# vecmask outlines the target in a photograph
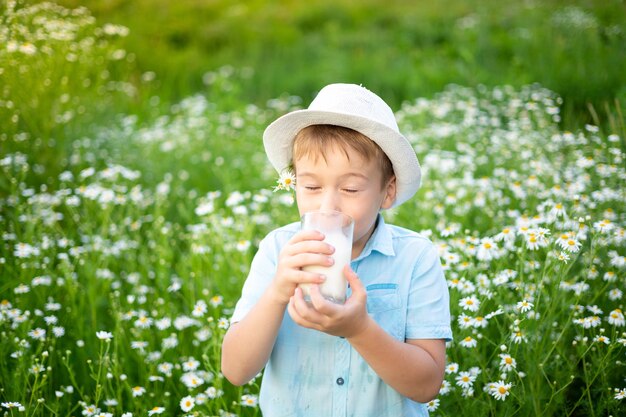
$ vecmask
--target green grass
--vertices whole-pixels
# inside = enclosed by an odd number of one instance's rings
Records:
[[[564,100],[564,127],[572,129],[592,120],[586,104],[592,103],[604,122],[616,108],[625,106],[626,76],[622,69],[626,59],[626,14],[622,1],[527,2],[473,1],[419,2],[387,1],[382,7],[379,1],[358,1],[272,2],[256,0],[248,2],[140,0],[128,2],[62,0],[65,5],[87,5],[101,21],[116,22],[132,28],[126,46],[136,54],[138,70],[157,72],[162,97],[177,100],[203,88],[202,74],[225,65],[254,68],[254,74],[243,86],[245,99],[260,104],[285,92],[309,98],[324,84],[339,81],[362,83],[375,91],[382,91],[395,109],[405,100],[420,96],[431,97],[449,84],[494,86],[508,84],[516,86],[537,82],[557,92]]]

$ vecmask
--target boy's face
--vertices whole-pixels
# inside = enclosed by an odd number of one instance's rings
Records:
[[[334,146],[326,152],[326,160],[321,155],[317,159],[311,156],[305,156],[295,161],[296,181],[296,199],[300,215],[306,212],[317,210],[334,210],[342,212],[352,217],[355,221],[352,257],[358,256],[372,233],[379,210],[391,207],[395,197],[395,177],[381,188],[382,175],[378,163],[373,160],[367,161],[352,149],[347,149],[349,159],[343,150]]]

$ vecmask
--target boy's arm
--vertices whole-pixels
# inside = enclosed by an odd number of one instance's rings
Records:
[[[258,374],[268,361],[271,352],[283,318],[286,305],[275,300],[270,291],[266,291],[261,297],[258,302],[240,322],[232,324],[224,337],[222,348],[221,368],[225,377],[234,385],[244,385]]]
[[[268,361],[284,316],[285,309],[298,283],[321,284],[325,278],[315,273],[303,271],[302,267],[308,265],[328,265],[333,260],[329,256],[334,249],[322,241],[324,237],[321,233],[314,231],[301,231],[293,236],[285,245],[278,256],[274,277],[255,304],[242,320],[234,324],[228,329],[222,344],[221,370],[225,377],[235,385],[244,385],[260,372]],[[269,268],[268,264],[262,267]]]
[[[333,335],[345,337],[377,374],[384,381],[401,394],[415,401],[428,402],[438,394],[443,378],[445,366],[445,342],[441,339],[415,339],[404,342],[396,340],[383,329],[367,314],[366,303],[367,296],[366,291],[358,277],[350,268],[346,267],[344,272],[352,289],[352,294],[344,306],[332,304],[323,299],[316,285],[311,288],[312,307],[305,302],[299,288],[289,303],[288,309],[293,321],[305,327],[316,329]]]
[[[399,341],[384,331],[373,319],[369,318],[368,323],[364,331],[347,339],[355,349],[373,369],[381,379],[401,394],[415,401],[425,403],[435,398],[438,394],[443,380],[445,365],[445,341],[441,339],[415,339],[404,342]]]

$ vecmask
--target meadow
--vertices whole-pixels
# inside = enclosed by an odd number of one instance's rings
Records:
[[[544,51],[546,67],[505,72],[497,56],[473,79],[459,76],[472,68],[460,64],[446,77],[440,73],[457,53],[445,53],[413,77],[365,75],[365,60],[321,70],[327,58],[310,68],[298,67],[292,80],[273,65],[239,61],[231,46],[241,40],[228,38],[210,66],[189,67],[185,81],[167,71],[185,60],[191,49],[140,51],[132,27],[100,20],[107,10],[78,8],[49,3],[7,3],[1,7],[0,44],[0,340],[0,414],[10,416],[136,416],[143,415],[258,416],[259,377],[243,387],[231,386],[220,373],[220,344],[258,242],[269,230],[298,219],[291,192],[273,192],[277,176],[266,161],[260,138],[267,124],[283,113],[307,105],[313,91],[329,76],[351,81],[362,76],[372,90],[392,96],[400,128],[413,145],[423,168],[423,185],[415,199],[384,213],[386,221],[421,232],[437,245],[450,290],[454,340],[448,344],[446,376],[437,399],[428,404],[432,416],[471,415],[620,416],[626,412],[626,327],[624,300],[626,276],[626,132],[620,99],[624,95],[623,56],[623,26],[611,3],[597,15],[578,7],[557,4],[552,30],[567,16],[581,23],[576,46],[597,42],[595,49]],[[596,62],[576,65],[575,80],[561,85],[554,66],[559,55],[570,53]],[[592,28],[603,35],[590,41],[584,33]],[[485,52],[497,37],[477,43]],[[467,45],[467,60],[481,56]],[[362,19],[366,20],[374,4],[367,3]],[[607,67],[601,75],[591,71],[599,64]],[[251,52],[268,52],[244,42]],[[250,9],[258,11],[261,3],[252,1]],[[230,11],[232,19],[249,15]],[[345,11],[358,8],[346,1]]]

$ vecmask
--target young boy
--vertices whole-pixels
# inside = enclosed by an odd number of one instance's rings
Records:
[[[448,291],[436,249],[430,241],[414,232],[386,224],[379,212],[398,205],[412,197],[419,187],[421,174],[415,153],[408,141],[400,134],[392,111],[382,99],[363,87],[347,84],[332,84],[322,89],[308,108],[287,114],[268,126],[264,134],[265,149],[272,164],[280,172],[292,165],[296,176],[296,200],[300,214],[314,210],[334,210],[349,214],[355,221],[351,264],[344,269],[351,293],[344,306],[324,300],[317,285],[311,286],[311,302],[305,301],[298,283],[322,283],[325,277],[301,269],[309,265],[332,265],[333,249],[318,231],[300,231],[299,222],[272,231],[261,242],[223,342],[222,372],[235,386],[247,383],[265,367],[260,396],[260,406],[264,416],[328,416],[392,417],[429,415],[424,404],[437,396],[442,382],[445,363],[445,341],[451,338]]]

